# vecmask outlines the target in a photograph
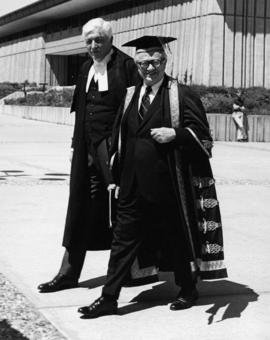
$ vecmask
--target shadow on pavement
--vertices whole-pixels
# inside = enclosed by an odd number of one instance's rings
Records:
[[[103,276],[97,277],[95,278],[80,282],[79,285],[79,287],[87,288],[91,289],[96,288],[105,284],[106,277],[105,275]]]
[[[222,280],[214,282],[205,282],[201,283],[202,297],[198,301],[197,305],[204,305],[213,304],[210,308],[206,310],[206,313],[209,313],[208,324],[212,324],[215,317],[221,308],[225,308],[224,312],[220,320],[216,321],[217,322],[223,321],[227,319],[234,318],[240,318],[242,313],[248,306],[249,302],[257,302],[259,295],[254,290],[243,284],[238,283],[227,280]]]
[[[213,305],[204,312],[209,313],[208,322],[209,325],[213,323],[215,317],[221,309],[225,309],[220,320],[214,322],[218,322],[233,318],[240,318],[243,311],[247,308],[249,303],[257,301],[259,296],[254,290],[243,284],[227,280],[218,280],[216,281],[202,281],[198,283],[199,299],[196,304],[198,306],[204,306]],[[147,284],[146,290],[142,292],[131,300],[129,305],[119,308],[118,314],[123,315],[159,306],[167,305],[175,299],[179,290],[177,286],[175,285],[172,273],[159,273],[160,280],[161,281],[155,284],[149,289]],[[105,284],[106,276],[102,276],[82,282],[80,282],[79,287],[96,288]]]
[[[209,325],[213,323],[215,317],[220,310],[225,308],[220,320],[216,321],[217,322],[232,318],[237,318],[241,317],[241,313],[247,308],[249,303],[257,301],[259,296],[254,290],[245,285],[227,280],[212,281],[214,282],[207,281],[198,283],[199,299],[196,304],[198,306],[204,306],[213,305],[204,312],[209,313],[208,322]],[[174,300],[178,292],[178,289],[175,285],[173,280],[170,276],[162,274],[165,282],[158,284],[134,297],[131,301],[135,303],[123,307],[119,309],[119,314],[123,315],[158,306],[166,305]]]

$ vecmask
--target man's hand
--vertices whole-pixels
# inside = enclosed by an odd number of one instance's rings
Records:
[[[154,140],[159,143],[166,143],[170,142],[175,139],[176,135],[176,133],[174,129],[172,128],[162,127],[160,128],[155,128],[151,129],[151,135]]]
[[[114,198],[117,199],[119,198],[119,193],[120,187],[114,184],[109,184],[107,188],[108,191],[111,192],[114,190]]]

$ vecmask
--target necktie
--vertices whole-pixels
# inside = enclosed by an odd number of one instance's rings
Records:
[[[147,86],[144,94],[142,98],[142,99],[139,111],[139,116],[140,120],[143,120],[144,117],[147,112],[150,105],[150,99],[149,95],[152,89],[151,86]]]

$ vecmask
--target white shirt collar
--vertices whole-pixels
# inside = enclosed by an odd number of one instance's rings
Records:
[[[104,91],[108,91],[108,80],[107,69],[107,65],[111,58],[112,52],[113,54],[113,49],[111,49],[109,53],[104,57],[102,61],[93,61],[93,65],[90,68],[86,85],[86,93],[88,92],[91,80],[94,76],[94,80],[98,82],[98,88],[99,92]]]
[[[151,92],[149,94],[150,102],[151,104],[156,95],[164,79],[164,76],[162,79],[153,85],[151,87]],[[138,104],[138,108],[140,108],[142,98],[145,92],[147,85],[143,83],[143,85],[141,87],[139,99]]]
[[[164,79],[164,76],[162,79],[153,85],[151,86],[152,90],[151,92],[155,95],[153,96],[155,96],[159,89]],[[143,92],[145,92],[146,88],[149,85],[147,85],[143,83]]]

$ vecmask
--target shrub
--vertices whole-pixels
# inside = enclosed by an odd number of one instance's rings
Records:
[[[17,83],[3,82],[4,83],[0,83],[0,99],[14,92],[22,89],[22,85],[21,85]]]
[[[209,112],[216,113],[229,113],[232,109],[233,100],[229,97],[222,94],[215,94],[209,93],[202,97],[201,98],[201,99],[205,108],[206,112],[211,113]]]
[[[209,87],[202,85],[192,85],[191,88],[200,96],[205,108],[207,113],[231,113],[233,104],[237,96],[237,92],[241,89],[242,94],[243,103],[245,107],[248,114],[270,114],[270,90],[260,87],[255,87],[251,88],[243,89],[220,87]]]
[[[192,85],[191,87],[200,97],[207,113],[226,113],[231,114],[234,101],[237,97],[237,93],[239,89],[230,87],[230,88],[215,86],[208,87],[203,85]],[[44,106],[55,106],[70,107],[74,90],[74,87],[58,87],[42,92],[40,87],[35,88],[27,87],[27,91],[35,89],[38,92],[28,93],[27,94],[26,98],[10,99],[5,101],[6,104],[17,105]],[[253,88],[241,89],[244,105],[248,114],[270,114],[270,90],[260,87],[255,87]],[[23,85],[16,83],[2,83],[0,86],[0,92],[10,93],[16,90],[22,90]],[[37,84],[29,84],[29,86],[33,86]]]
[[[28,93],[25,99],[24,97],[22,101],[22,98],[14,99],[9,99],[5,100],[5,104],[14,105],[18,105],[39,106],[43,106],[70,107],[71,105],[74,89],[72,88],[63,88],[59,89],[51,89],[47,91],[43,92],[40,92]]]

